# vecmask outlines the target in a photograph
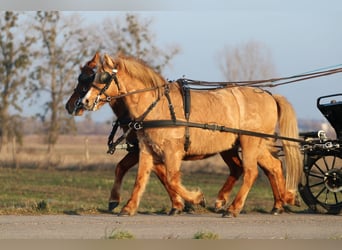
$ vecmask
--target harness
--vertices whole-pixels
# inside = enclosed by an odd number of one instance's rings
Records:
[[[218,124],[206,124],[194,122],[190,122],[191,106],[191,84],[195,84],[197,82],[186,79],[179,79],[175,82],[180,86],[180,90],[183,98],[184,116],[185,114],[184,120],[177,119],[169,92],[170,92],[170,82],[162,86],[155,87],[142,90],[138,90],[131,93],[123,94],[113,97],[110,96],[105,93],[113,79],[119,91],[120,89],[119,81],[116,76],[116,70],[113,70],[112,74],[105,72],[101,73],[100,80],[105,85],[102,89],[93,84],[93,85],[99,92],[94,103],[94,107],[101,101],[109,102],[113,99],[117,99],[132,94],[154,90],[158,88],[164,88],[164,94],[167,100],[171,119],[169,120],[155,120],[145,121],[146,116],[150,113],[160,100],[160,96],[157,97],[140,117],[138,120],[127,120],[123,122],[118,119],[113,125],[113,127],[108,139],[108,149],[107,153],[113,154],[117,146],[125,139],[132,130],[138,131],[144,129],[166,127],[174,127],[178,126],[185,127],[185,135],[184,150],[187,152],[191,143],[189,128],[199,128],[213,131],[234,133],[240,135],[244,135],[276,139],[284,140],[301,143],[306,142],[301,139],[287,137],[276,134],[269,134],[247,130],[233,128]],[[129,129],[114,142],[114,137],[119,125],[127,125]],[[212,90],[226,87],[227,85],[214,84],[204,85],[199,86],[205,86],[205,88],[196,88],[196,90],[202,89],[205,90]],[[134,144],[127,144],[127,150],[137,150],[137,142]],[[230,87],[238,86],[233,83],[227,87]],[[106,95],[105,99],[100,98],[101,95]]]

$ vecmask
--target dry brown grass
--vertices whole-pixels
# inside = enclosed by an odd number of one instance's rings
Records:
[[[113,155],[107,154],[107,135],[62,135],[51,154],[48,154],[47,147],[42,136],[36,135],[29,135],[24,137],[23,146],[16,146],[14,151],[12,143],[0,153],[0,167],[22,168],[65,169],[113,168],[124,156],[127,152],[124,150],[117,150]],[[227,167],[219,155],[203,160],[182,162],[182,172],[203,172],[228,173]]]
[[[107,148],[106,144],[107,140],[106,136],[78,136],[66,135],[61,136],[52,153],[48,154],[47,149],[47,145],[45,144],[42,136],[32,135],[24,136],[24,141],[22,146],[16,146],[16,150],[13,150],[13,145],[11,144],[1,152],[0,167],[33,168],[72,168],[80,169],[88,167],[107,167],[112,166],[126,153],[123,151],[119,151],[112,155],[106,154]]]

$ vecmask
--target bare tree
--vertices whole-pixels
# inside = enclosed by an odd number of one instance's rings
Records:
[[[15,137],[20,140],[21,136],[21,132],[18,115],[11,115],[9,111],[11,108],[17,111],[22,112],[20,94],[22,94],[25,87],[27,69],[31,63],[29,54],[30,52],[30,45],[33,43],[34,39],[26,35],[19,27],[20,25],[19,14],[18,12],[2,11],[0,13],[0,104],[0,152],[3,145],[7,145],[10,140]]]
[[[156,69],[159,73],[169,64],[173,57],[181,51],[178,45],[171,45],[166,49],[162,49],[157,46],[155,42],[156,41],[155,34],[151,31],[152,19],[143,19],[138,16],[139,15],[127,13],[124,18],[112,19],[108,18],[103,21],[102,29],[99,29],[98,41],[101,41],[102,45],[101,48],[113,54],[121,52],[125,54],[134,56],[143,60]]]
[[[48,147],[48,151],[51,152],[58,139],[59,134],[67,130],[74,121],[72,117],[67,115],[64,108],[65,99],[72,91],[79,72],[79,66],[84,60],[91,48],[87,42],[87,37],[83,29],[79,28],[80,21],[73,16],[69,18],[65,17],[62,18],[59,12],[55,11],[45,12],[38,11],[35,16],[35,21],[33,27],[34,31],[38,38],[36,57],[37,64],[31,75],[32,82],[31,87],[31,91],[35,91],[38,95],[45,97],[44,112],[39,115],[46,125],[46,130]]]
[[[225,46],[221,52],[219,60],[220,68],[224,76],[227,81],[240,81],[257,80],[270,78],[275,76],[276,71],[273,62],[270,50],[266,46],[259,42],[253,41],[248,42],[239,46],[233,47]]]

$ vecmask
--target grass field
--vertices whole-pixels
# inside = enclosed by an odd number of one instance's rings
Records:
[[[100,213],[106,211],[109,194],[113,181],[113,171],[107,170],[58,170],[36,169],[22,169],[0,168],[0,188],[2,191],[0,194],[0,214],[20,214],[43,213]],[[183,182],[185,186],[194,189],[200,187],[206,198],[208,205],[207,209],[196,208],[197,212],[211,212],[219,189],[224,182],[226,176],[221,174],[211,173],[185,173],[183,176]],[[171,204],[164,188],[156,177],[152,175],[142,199],[139,212],[144,213],[167,213],[170,209]],[[271,191],[267,182],[259,180],[250,192],[245,209],[247,211],[269,211],[272,207],[273,203],[273,199]],[[133,169],[126,175],[122,191],[123,201],[115,211],[118,212],[121,207],[128,199],[135,180],[135,170]]]
[[[25,214],[58,213],[78,214],[85,213],[104,213],[107,209],[108,200],[113,181],[115,165],[124,155],[126,151],[119,151],[112,155],[106,155],[106,137],[66,137],[57,145],[53,154],[48,155],[43,143],[37,138],[26,138],[24,145],[14,153],[9,150],[6,154],[2,153],[0,160],[0,214]],[[183,179],[183,184],[190,189],[200,188],[204,194],[208,204],[205,209],[198,207],[194,208],[196,213],[203,213],[212,212],[216,196],[228,175],[228,169],[217,155],[206,160],[191,162],[186,162],[182,165]],[[141,202],[138,212],[143,213],[167,213],[172,206],[164,188],[156,177],[152,174]],[[273,197],[268,180],[261,174],[248,196],[244,212],[256,211],[261,212],[267,212],[271,210],[273,205]],[[134,184],[136,171],[136,167],[129,171],[124,180],[124,184],[122,188],[122,202],[114,212],[119,212],[122,206],[126,203]],[[234,189],[232,197],[235,195],[239,184]]]

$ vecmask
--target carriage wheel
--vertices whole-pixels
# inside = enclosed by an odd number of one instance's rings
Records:
[[[308,156],[307,163],[308,168],[305,172],[305,176],[303,182],[299,186],[299,191],[303,200],[310,208],[316,212],[335,214],[339,214],[342,209],[342,157],[332,154],[315,156]]]

